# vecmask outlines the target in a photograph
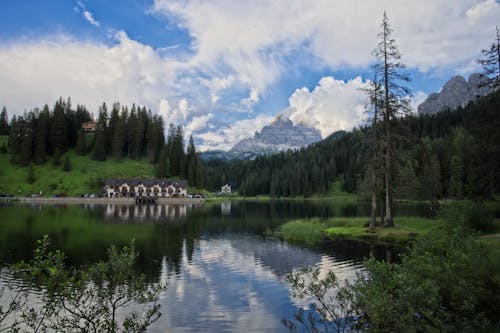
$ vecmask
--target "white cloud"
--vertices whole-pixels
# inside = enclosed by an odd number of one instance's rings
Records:
[[[101,26],[100,25],[100,22],[94,19],[93,14],[88,11],[83,11],[82,15],[89,23],[97,27]]]
[[[208,126],[208,122],[212,119],[213,119],[215,115],[213,113],[209,113],[205,115],[197,116],[193,117],[190,122],[186,125],[186,131],[192,132],[197,131],[204,128]]]
[[[371,51],[375,45],[383,10],[387,11],[398,42],[409,66],[425,71],[431,68],[461,63],[474,57],[487,40],[484,31],[493,31],[500,15],[500,4],[493,0],[473,0],[453,1],[453,5],[447,0],[398,1],[376,0],[354,3],[349,0],[318,0],[314,1],[298,0],[281,1],[267,0],[257,0],[252,2],[225,0],[202,2],[195,0],[155,0],[152,11],[166,16],[188,30],[193,39],[192,46],[196,53],[191,62],[217,67],[222,64],[231,68],[241,80],[246,80],[261,91],[278,77],[286,68],[281,60],[293,50],[298,50],[318,59],[320,63],[333,68],[340,66],[360,67],[368,65],[372,60]]]
[[[416,113],[418,110],[418,105],[425,101],[425,100],[428,96],[429,95],[421,91],[415,92],[410,104],[410,105],[412,112]]]
[[[79,103],[85,104],[94,113],[103,101],[110,103],[117,101],[125,105],[139,104],[157,108],[161,100],[171,97],[164,92],[170,91],[175,80],[175,68],[156,54],[152,48],[129,39],[123,31],[115,34],[116,44],[112,46],[86,41],[78,41],[67,36],[53,36],[45,39],[24,41],[12,44],[0,45],[0,99],[6,105],[10,115],[20,113],[24,110],[42,106],[46,103],[51,103],[60,97],[71,96],[74,104]]]
[[[451,6],[449,0],[398,1],[376,0],[353,3],[349,0],[290,0],[286,1],[256,0],[251,2],[226,0],[203,1],[193,0],[155,0],[150,11],[184,28],[191,37],[191,50],[182,54],[174,48],[154,49],[131,39],[123,32],[113,33],[114,44],[108,45],[91,41],[82,41],[66,36],[47,36],[39,40],[20,39],[14,42],[0,44],[0,99],[11,115],[55,101],[60,96],[71,96],[74,104],[82,103],[95,113],[100,103],[119,101],[126,106],[134,103],[145,105],[162,114],[167,124],[171,122],[190,126],[194,133],[205,129],[200,127],[203,119],[214,130],[204,133],[206,147],[228,148],[268,123],[272,116],[262,115],[256,119],[238,120],[251,114],[253,109],[274,85],[288,73],[306,64],[317,71],[347,69],[363,72],[373,60],[371,52],[376,43],[383,9],[386,9],[405,63],[410,67],[423,71],[445,68],[447,73],[455,71],[466,72],[478,67],[471,66],[480,49],[486,47],[493,39],[495,25],[500,17],[500,4],[493,0],[455,0]],[[324,77],[313,90],[298,89],[290,99],[290,111],[294,119],[317,127],[325,135],[337,129],[351,127],[359,121],[363,102],[356,88],[364,83],[359,78],[346,82]],[[74,9],[94,25],[100,24],[80,1]],[[222,122],[232,122],[229,128]]]
[[[197,134],[197,137],[202,139],[205,142],[197,148],[201,151],[219,149],[224,150],[228,150],[237,143],[242,140],[253,136],[256,132],[261,130],[263,126],[270,124],[274,118],[273,116],[264,115],[260,114],[254,119],[248,119],[237,121],[228,126],[220,128],[214,131]]]
[[[289,107],[285,112],[294,123],[300,123],[318,129],[324,138],[337,130],[349,130],[363,122],[366,97],[365,93],[361,90],[365,85],[360,76],[347,82],[341,80],[337,80],[332,77],[323,77],[315,88],[311,92],[306,88],[297,89],[289,99]]]

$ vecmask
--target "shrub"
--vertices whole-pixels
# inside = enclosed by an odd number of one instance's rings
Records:
[[[461,226],[478,231],[485,232],[492,231],[493,227],[494,216],[492,212],[485,208],[483,203],[465,201],[463,202],[455,202],[443,207],[440,212],[441,217],[445,219],[448,223],[448,226],[453,228]]]

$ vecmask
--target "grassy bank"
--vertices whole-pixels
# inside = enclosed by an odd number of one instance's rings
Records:
[[[29,168],[17,165],[10,164],[10,154],[0,154],[0,193],[5,193],[23,196],[42,192],[44,196],[65,193],[69,195],[77,195],[85,193],[101,193],[103,189],[98,179],[120,177],[154,177],[154,167],[145,160],[138,161],[125,159],[121,160],[108,159],[104,162],[92,161],[89,156],[82,156],[70,151],[61,157],[61,161],[64,161],[65,155],[69,157],[71,165],[71,171],[64,171],[62,165],[56,167],[49,161],[41,165],[34,165],[34,174],[35,180],[32,184],[27,181]]]
[[[437,229],[444,221],[437,219],[430,219],[410,216],[412,217],[400,217],[395,220],[395,227],[391,228],[387,228],[379,227],[374,230],[371,230],[365,226],[368,220],[366,217],[342,217],[323,220],[318,219],[298,220],[289,222],[282,226],[281,232],[284,239],[290,241],[302,242],[310,244],[317,242],[325,238],[341,238],[402,244],[410,242],[418,235],[424,235]]]

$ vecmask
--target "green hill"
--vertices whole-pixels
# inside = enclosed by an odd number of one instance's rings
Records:
[[[79,195],[85,193],[94,193],[101,194],[102,190],[100,180],[104,178],[132,177],[141,178],[154,177],[154,166],[149,163],[145,160],[131,160],[127,159],[117,160],[109,159],[103,162],[94,161],[88,156],[81,156],[71,150],[61,157],[62,162],[67,155],[71,163],[71,171],[64,171],[62,165],[58,166],[54,166],[50,161],[42,165],[33,165],[35,180],[32,184],[28,183],[27,179],[29,168],[10,163],[11,154],[0,153],[0,193],[5,193],[23,196],[42,192],[44,196],[65,193],[69,195]],[[7,136],[0,136],[0,146],[7,142]]]

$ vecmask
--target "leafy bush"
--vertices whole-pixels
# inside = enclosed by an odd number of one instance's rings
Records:
[[[452,228],[457,227],[464,227],[478,231],[485,232],[493,231],[493,225],[494,217],[493,213],[484,207],[484,204],[476,202],[463,201],[465,202],[455,202],[441,208],[440,215],[448,222],[448,226]]]
[[[330,331],[325,323],[329,326],[355,318],[355,322],[348,324],[347,331],[356,328],[362,331],[377,332],[492,332],[500,329],[500,319],[497,312],[500,307],[500,264],[497,257],[479,242],[463,227],[440,231],[418,239],[409,253],[402,258],[401,264],[384,263],[371,259],[364,264],[368,271],[367,276],[359,276],[354,284],[341,286],[330,276],[325,280],[321,280],[318,275],[310,274],[304,279],[303,274],[286,279],[291,285],[292,295],[307,295],[316,290],[322,291],[312,295],[315,303],[320,305],[311,308],[316,313],[304,315],[304,311],[296,313],[295,322],[283,321],[292,331],[297,328],[297,323],[317,329],[310,332],[323,332]],[[339,314],[337,302],[346,300],[352,303],[343,306],[344,311]],[[331,292],[323,291],[325,286],[335,293],[330,298]]]

